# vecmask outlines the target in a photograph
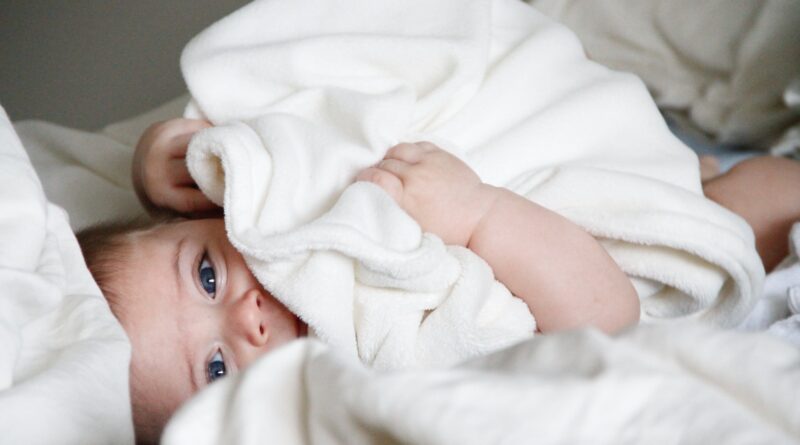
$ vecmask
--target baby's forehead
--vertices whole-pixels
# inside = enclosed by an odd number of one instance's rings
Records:
[[[120,282],[118,305],[118,317],[130,340],[132,348],[131,365],[131,391],[152,414],[164,414],[168,416],[179,404],[193,393],[187,361],[186,346],[183,340],[186,336],[182,330],[180,298],[175,284],[174,269],[171,264],[172,254],[168,244],[162,242],[150,243],[144,242],[143,246],[150,246],[154,248],[135,251]]]
[[[131,235],[138,237],[151,238],[156,237],[160,237],[179,232],[181,229],[188,221],[183,219],[175,219],[159,222],[154,224],[150,227],[137,231]]]
[[[131,360],[130,375],[130,392],[134,411],[133,415],[139,419],[137,423],[149,425],[157,431],[161,430],[175,411],[183,402],[191,397],[194,391],[186,379],[186,374],[181,373],[180,363],[168,360],[172,357],[178,357],[177,352],[164,350],[165,354],[157,354],[158,350],[151,348],[138,348],[134,347]],[[168,359],[161,360],[164,356]]]
[[[125,262],[128,267],[131,263],[145,265],[155,263],[163,256],[168,255],[171,247],[179,241],[180,228],[174,223],[165,223],[148,229],[135,232],[128,234],[127,241],[127,248],[124,252],[120,252],[119,260]],[[126,270],[130,273],[141,273],[137,270]]]
[[[155,223],[119,233],[121,243],[114,243],[114,251],[107,256],[112,273],[108,275],[104,293],[114,313],[129,337],[132,347],[130,386],[136,415],[150,419],[146,423],[162,426],[179,404],[191,396],[195,390],[190,375],[191,360],[186,339],[192,337],[192,332],[182,332],[191,326],[185,323],[186,312],[181,303],[177,281],[181,277],[175,266],[179,245],[183,241],[186,248],[195,243],[195,250],[212,239],[218,244],[221,238],[227,241],[223,223],[218,220],[186,220],[180,219]]]
[[[147,230],[141,231],[139,235],[152,238],[170,238],[191,236],[200,238],[207,237],[216,237],[220,235],[225,235],[224,222],[220,219],[203,219],[195,220],[178,218],[156,224]]]
[[[194,221],[181,219],[157,224],[149,228],[129,234],[129,244],[136,256],[145,261],[150,257],[175,247],[179,242],[203,242],[212,237],[215,231],[213,225],[201,223]]]
[[[130,336],[136,333],[130,332],[143,325],[149,325],[161,321],[174,311],[177,271],[175,265],[178,244],[182,238],[179,221],[175,223],[169,222],[128,234],[125,248],[117,252],[115,272],[110,283],[115,295],[111,304],[116,307],[116,315]]]

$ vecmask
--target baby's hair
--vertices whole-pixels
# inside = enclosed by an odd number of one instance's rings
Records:
[[[76,235],[82,251],[86,265],[108,303],[114,316],[120,320],[125,307],[124,298],[136,297],[121,295],[117,289],[121,277],[120,272],[125,270],[125,264],[129,259],[137,235],[167,224],[180,221],[182,218],[170,217],[157,217],[152,219],[142,218],[103,222],[80,230]],[[163,425],[157,424],[149,414],[148,407],[141,401],[136,389],[138,385],[132,384],[131,397],[137,444],[157,443]],[[135,373],[131,373],[131,379],[135,379]]]
[[[115,316],[119,318],[118,311],[122,309],[119,300],[120,296],[113,285],[115,276],[120,270],[129,254],[134,234],[149,230],[169,222],[165,219],[150,219],[142,217],[130,219],[101,222],[78,231],[76,235],[88,268]]]

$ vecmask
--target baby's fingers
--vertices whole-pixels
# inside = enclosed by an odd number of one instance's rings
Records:
[[[167,198],[167,203],[169,207],[178,212],[187,214],[192,213],[205,212],[217,209],[219,207],[211,201],[198,189],[187,187],[180,187],[173,189]]]
[[[199,131],[212,126],[209,122],[201,120],[188,120],[184,119],[176,122],[174,130],[177,133],[170,137],[169,147],[170,145],[169,155],[176,158],[180,157],[181,158],[185,157],[191,138]]]
[[[375,167],[371,167],[362,171],[356,178],[357,181],[362,181],[371,182],[379,186],[385,191],[398,203],[402,203],[403,189],[402,181],[395,175],[386,170]]]
[[[432,150],[433,145],[429,143],[420,142],[422,143],[401,143],[389,149],[386,154],[385,159],[397,159],[412,164],[414,164],[422,160],[422,159],[426,153]]]
[[[169,149],[168,153],[171,158],[176,159],[185,159],[186,153],[188,149],[189,142],[194,135],[194,133],[187,133],[178,135],[172,138],[169,145]]]
[[[168,161],[168,169],[171,184],[179,186],[189,186],[196,185],[188,170],[185,159],[181,158],[175,158]]]
[[[403,178],[411,167],[411,165],[404,161],[396,159],[386,158],[378,163],[377,168],[391,173],[399,178]]]

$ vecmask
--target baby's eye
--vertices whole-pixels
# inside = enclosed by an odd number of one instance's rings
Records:
[[[212,382],[219,378],[226,376],[226,367],[221,351],[218,350],[211,359],[207,365],[207,377],[208,383]]]
[[[198,267],[198,273],[201,286],[208,294],[212,299],[215,298],[216,288],[216,278],[215,271],[212,264],[208,259],[206,255],[204,255]]]

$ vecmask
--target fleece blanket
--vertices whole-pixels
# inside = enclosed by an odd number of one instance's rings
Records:
[[[589,444],[800,444],[800,399],[796,396],[800,377],[800,350],[762,333],[745,334],[683,323],[666,325],[642,325],[615,338],[591,330],[539,336],[508,349],[448,369],[379,373],[324,345],[308,340],[292,344],[262,358],[241,374],[219,381],[186,404],[166,427],[163,445],[246,445],[266,443],[299,444]]]
[[[597,237],[638,289],[645,320],[661,320],[688,317],[719,325],[739,323],[752,305],[762,285],[763,269],[754,248],[752,231],[743,220],[702,197],[696,156],[671,135],[642,82],[632,75],[614,72],[587,60],[577,38],[570,31],[516,0],[357,1],[263,0],[252,3],[208,28],[189,43],[182,56],[182,69],[193,100],[186,114],[206,117],[217,125],[193,138],[186,160],[201,190],[224,208],[228,235],[265,287],[310,325],[320,338],[380,368],[446,365],[532,336],[536,318],[494,278],[487,265],[468,250],[444,246],[437,237],[421,232],[418,225],[375,185],[351,182],[360,170],[379,161],[390,146],[407,140],[432,140],[466,161],[485,182],[510,189],[569,218]]]
[[[128,444],[134,441],[128,390],[128,369],[130,345],[121,327],[114,317],[85,265],[66,213],[48,200],[27,155],[4,110],[0,106],[0,358],[0,442],[11,444],[82,444],[93,443]]]

